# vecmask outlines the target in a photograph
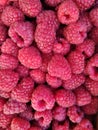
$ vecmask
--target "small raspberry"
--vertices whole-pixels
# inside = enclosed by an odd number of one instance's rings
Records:
[[[75,92],[76,100],[76,104],[79,106],[83,106],[90,103],[91,101],[91,95],[90,94],[84,87],[80,86],[79,88],[75,89],[74,94]]]
[[[7,92],[0,90],[0,96],[6,99],[9,98],[10,98],[11,94],[10,92]]]
[[[65,58],[66,57],[64,57],[61,55],[54,55],[50,61],[48,65],[48,69],[47,67],[48,71],[48,73],[52,76],[57,77],[63,80],[66,80],[71,78],[71,71],[70,66],[68,62]]]
[[[58,8],[57,13],[59,21],[63,24],[67,24],[68,25],[69,24],[77,21],[79,17],[79,10],[76,4],[71,0],[67,0],[63,2],[58,6]]]
[[[84,58],[85,59],[84,55],[80,52],[78,51],[71,51],[69,55],[68,56],[68,61],[71,67],[72,72],[75,74],[79,74],[83,72],[84,70],[85,62]]]
[[[54,96],[50,88],[47,88],[49,87],[44,85],[40,85],[36,88],[35,88],[32,94],[31,103],[33,108],[38,111],[43,111],[47,109],[52,109],[54,105],[55,101]]]
[[[16,87],[12,90],[11,95],[12,99],[16,100],[17,101],[25,103],[29,102],[32,96],[32,94],[34,87],[34,83],[32,79],[29,77],[25,77],[27,78],[23,78],[20,83],[21,84],[16,85],[18,86]]]
[[[11,70],[0,70],[0,90],[7,92],[13,91],[12,90],[15,86],[16,88],[17,82],[18,84],[19,77],[18,73],[15,72]]]
[[[51,124],[52,118],[52,114],[50,110],[46,110],[41,112],[37,111],[35,112],[34,116],[35,120],[37,120],[40,125],[40,126],[45,127],[49,126],[50,122]]]
[[[68,107],[73,106],[76,102],[76,98],[73,92],[68,90],[62,89],[58,89],[60,90],[56,90],[55,95],[56,102],[61,106],[64,107]]]
[[[26,120],[23,119],[19,117],[15,117],[15,119],[14,117],[11,123],[11,130],[28,130],[30,127],[30,123]]]
[[[5,25],[0,24],[0,46],[2,43],[3,42],[6,40],[7,34],[7,29]]]
[[[97,27],[93,27],[90,34],[91,39],[97,44],[98,44],[98,28]]]
[[[33,24],[27,21],[26,22],[22,21],[18,21],[14,23],[10,26],[8,33],[12,40],[16,43],[18,47],[27,47],[32,44],[34,37],[34,28]]]
[[[67,115],[72,122],[75,123],[79,123],[82,119],[84,116],[84,114],[82,110],[77,106],[71,106],[73,107],[69,107],[67,113]]]
[[[3,109],[4,105],[6,102],[6,100],[4,98],[0,97],[0,113]]]
[[[76,88],[82,85],[85,81],[85,76],[82,74],[73,74],[71,78],[68,80],[64,80],[63,83],[63,87],[66,89],[71,90]]]
[[[1,17],[2,20],[5,25],[9,26],[13,23],[17,21],[19,21],[24,20],[24,16],[23,12],[19,9],[15,7],[11,6],[6,6],[3,11]]]
[[[45,0],[45,3],[50,6],[54,7],[61,3],[61,2],[65,0]]]
[[[32,46],[24,48],[23,48],[19,50],[18,58],[21,63],[22,64],[28,68],[32,69],[36,69],[40,67],[42,63],[42,59],[40,53],[38,49]]]

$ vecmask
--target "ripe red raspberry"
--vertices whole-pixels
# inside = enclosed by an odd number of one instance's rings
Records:
[[[50,6],[54,7],[61,3],[61,2],[65,0],[45,0],[45,3]]]
[[[32,44],[34,37],[34,28],[33,24],[27,21],[26,22],[22,21],[18,21],[14,23],[10,26],[8,33],[12,40],[16,43],[18,47],[27,47]]]
[[[19,117],[15,117],[15,119],[14,117],[11,123],[11,130],[28,130],[30,127],[30,123],[26,120]]]
[[[34,87],[34,83],[32,79],[33,78],[27,77],[25,78],[23,78],[19,84],[16,86],[18,87],[16,87],[12,90],[11,95],[12,99],[16,100],[17,101],[25,103],[29,102],[32,96],[32,94]]]
[[[77,22],[70,24],[66,27],[64,29],[64,35],[67,40],[72,44],[77,44],[75,45],[80,44],[81,44],[87,36],[87,32],[86,34],[87,30],[87,26],[84,24],[80,22]]]
[[[11,97],[11,93],[9,92],[7,92],[0,90],[0,96],[6,99],[10,98]]]
[[[40,85],[36,88],[35,88],[32,94],[31,103],[33,108],[38,111],[43,111],[47,109],[52,109],[54,105],[55,101],[54,95],[53,94],[50,88],[47,88],[49,87],[44,85]]]
[[[35,82],[40,84],[45,82],[45,72],[43,72],[43,71],[39,69],[34,69],[36,70],[31,70],[30,73],[30,75]]]
[[[5,25],[9,26],[15,22],[18,21],[24,20],[24,16],[23,12],[19,9],[15,7],[8,5],[10,6],[6,6],[3,11],[1,17],[2,20]]]
[[[97,27],[93,27],[90,33],[90,34],[89,38],[90,36],[92,40],[97,44],[98,44],[98,28]]]
[[[82,110],[77,106],[71,106],[73,107],[69,107],[67,113],[67,115],[72,122],[75,123],[79,123],[82,119],[84,116],[84,114]]]
[[[71,90],[76,88],[82,85],[85,81],[85,76],[82,74],[73,74],[69,80],[64,80],[63,83],[63,87],[66,89]]]
[[[5,98],[2,98],[0,95],[0,113],[3,109],[4,105],[6,102]]]
[[[91,103],[84,106],[82,108],[85,113],[85,114],[89,115],[96,114],[98,111],[98,97],[92,97]]]
[[[19,50],[18,57],[18,58],[21,63],[22,64],[28,68],[32,69],[36,69],[40,67],[42,63],[42,60],[41,55],[38,49],[32,46],[24,48],[23,48]]]
[[[73,106],[76,102],[76,98],[73,92],[68,90],[62,89],[58,89],[60,90],[56,90],[55,95],[56,102],[61,106],[64,107],[68,107]]]
[[[12,90],[15,86],[16,88],[17,82],[18,84],[19,77],[18,73],[15,72],[11,70],[0,70],[0,90],[7,92],[13,91]]]
[[[3,42],[6,40],[7,34],[7,29],[5,25],[0,24],[0,46],[2,43]]]
[[[86,72],[92,80],[97,81],[98,81],[98,54],[96,53],[93,57],[92,56],[90,60],[89,58],[89,60],[86,67]]]
[[[80,74],[84,71],[85,61],[85,57],[81,52],[77,51],[71,51],[69,55],[68,56],[68,61],[71,67],[72,72],[75,74]]]
[[[48,68],[46,69],[48,69],[48,73],[52,76],[59,78],[63,80],[67,80],[71,78],[71,70],[70,66],[68,62],[66,59],[64,59],[66,58],[61,55],[54,55],[48,64]]]
[[[52,114],[50,110],[46,110],[41,112],[37,111],[36,111],[34,115],[35,121],[36,119],[41,127],[45,127],[49,126],[50,122],[51,124],[52,118]]]
[[[9,38],[7,38],[5,42],[2,44],[1,49],[2,53],[9,54],[15,56],[19,55],[18,54],[18,48],[16,44],[17,43],[15,43]]]
[[[3,54],[3,52],[0,56],[0,68],[3,69],[13,69],[17,68],[18,64],[18,59],[17,58],[13,56],[8,54]]]
[[[63,2],[58,6],[58,8],[57,13],[59,21],[63,24],[67,24],[68,25],[69,24],[77,21],[79,17],[79,10],[76,4],[71,0],[67,0]]]
[[[74,94],[75,92],[76,100],[76,104],[79,106],[83,106],[90,103],[91,101],[91,94],[82,86],[78,87],[80,88],[75,89]]]
[[[61,86],[62,84],[62,80],[56,77],[52,76],[48,74],[46,74],[46,81],[48,84],[49,85],[53,88],[57,88]]]

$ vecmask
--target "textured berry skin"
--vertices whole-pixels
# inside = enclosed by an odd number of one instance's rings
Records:
[[[76,100],[76,104],[79,106],[83,106],[90,103],[91,101],[91,95],[84,87],[80,86],[79,88],[75,89],[74,93],[75,91]]]
[[[42,63],[42,59],[40,53],[38,49],[32,46],[24,48],[23,48],[19,50],[18,57],[18,58],[21,63],[22,64],[26,67],[32,69],[36,69],[40,67]]]
[[[49,126],[50,122],[51,124],[52,118],[52,114],[50,110],[46,110],[41,112],[37,111],[35,112],[34,116],[35,120],[37,120],[40,126],[45,127]]]
[[[19,77],[18,73],[15,72],[11,70],[0,70],[0,90],[7,92],[10,92],[15,86],[16,88],[17,83],[19,79]]]
[[[85,81],[85,76],[82,74],[73,74],[69,80],[64,80],[63,82],[63,86],[65,89],[72,90],[82,85]]]
[[[53,7],[58,5],[59,4],[63,1],[65,0],[51,0],[53,1],[49,0],[45,0],[45,3],[48,5]]]
[[[98,28],[97,27],[93,27],[93,29],[91,31],[90,36],[95,43],[98,44]]]
[[[7,34],[7,29],[5,25],[0,24],[0,46],[2,43],[3,42],[6,40]]]
[[[0,97],[0,113],[3,109],[4,105],[6,102],[6,100],[4,98]]]
[[[79,10],[76,4],[71,0],[67,0],[63,2],[58,6],[58,10],[57,13],[59,21],[63,24],[69,25],[67,24],[69,24],[77,21],[79,17]]]
[[[62,89],[58,89],[60,90],[56,90],[55,95],[56,102],[59,103],[57,104],[63,107],[68,107],[73,106],[76,102],[76,98],[73,92],[68,90]]]
[[[24,14],[30,17],[35,17],[41,12],[42,8],[42,6],[40,0],[28,0],[22,1],[24,0],[19,0],[19,5],[21,10],[22,10]]]
[[[75,74],[81,74],[84,70],[85,62],[84,58],[85,59],[84,55],[80,52],[78,51],[71,51],[69,55],[68,56],[68,61],[71,67],[72,72]]]
[[[84,114],[82,110],[77,106],[71,106],[73,107],[69,107],[67,113],[67,115],[72,122],[75,123],[79,123],[82,119],[84,116]]]
[[[1,19],[5,25],[9,26],[15,22],[18,21],[24,20],[24,16],[21,10],[15,7],[11,6],[6,6],[3,11],[1,17]]]
[[[66,57],[64,57],[61,55],[54,55],[50,61],[48,65],[48,69],[47,67],[48,71],[48,73],[52,76],[59,78],[63,80],[66,80],[71,78],[71,70],[70,66],[68,62],[65,58]]]
[[[27,21],[26,22],[22,21],[16,21],[18,22],[14,22],[10,27],[8,33],[12,40],[16,43],[18,47],[27,47],[32,44],[34,37],[34,28],[33,24]]]
[[[10,92],[7,92],[0,90],[0,96],[6,99],[10,98],[11,94]]]
[[[11,123],[11,130],[28,130],[30,127],[30,123],[26,120],[23,119],[19,117],[15,117],[15,119],[14,117]]]
[[[17,102],[18,101],[12,100],[10,100],[6,102],[3,108],[3,110],[4,114],[8,115],[15,114],[22,112],[26,109],[26,104]]]
[[[40,85],[36,88],[35,88],[32,94],[31,103],[33,108],[38,111],[43,111],[47,109],[52,109],[54,105],[55,101],[54,95],[53,94],[50,88],[47,88],[49,87],[44,85]]]
[[[19,82],[21,83],[16,86],[18,87],[16,87],[12,90],[11,95],[12,99],[16,100],[17,101],[25,103],[29,102],[32,96],[32,93],[34,88],[34,84],[33,80],[29,77],[25,77],[27,78],[23,78],[21,82]]]

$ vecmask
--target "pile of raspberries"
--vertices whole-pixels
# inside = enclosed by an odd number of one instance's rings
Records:
[[[98,0],[0,0],[0,130],[94,130],[98,129],[95,124],[97,124],[96,114],[98,113]]]

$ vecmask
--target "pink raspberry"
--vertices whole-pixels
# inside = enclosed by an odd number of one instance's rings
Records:
[[[75,92],[76,100],[76,104],[79,106],[83,106],[90,103],[91,101],[91,95],[84,87],[80,86],[79,88],[75,89],[74,94]]]
[[[61,3],[61,2],[65,0],[45,0],[45,3],[50,6],[54,7]]]
[[[19,84],[16,86],[18,87],[16,87],[12,90],[11,95],[12,99],[16,100],[17,101],[25,103],[29,102],[32,96],[32,93],[34,88],[34,84],[33,80],[29,77],[25,77],[27,78],[23,78]]]
[[[18,48],[16,44],[17,43],[15,43],[9,38],[7,38],[5,42],[2,44],[1,49],[2,53],[11,54],[9,55],[17,56],[18,54]]]
[[[58,89],[60,90],[56,90],[55,95],[56,102],[61,106],[64,107],[68,107],[73,106],[76,102],[76,98],[73,92],[68,90],[62,89]]]
[[[3,109],[4,105],[6,102],[6,100],[4,98],[0,97],[0,113]]]
[[[68,61],[71,67],[72,72],[75,74],[81,74],[84,70],[85,62],[85,58],[83,54],[81,52],[77,51],[71,51],[69,55],[68,56]]]
[[[48,69],[48,73],[52,76],[59,78],[63,80],[67,80],[71,78],[71,70],[70,66],[68,62],[65,58],[64,56],[60,55],[54,55],[48,64],[48,68],[46,69]]]
[[[20,8],[26,16],[31,17],[35,17],[40,13],[42,9],[42,5],[40,0],[28,0],[22,1],[24,0],[19,0],[19,4]]]
[[[87,32],[86,34],[87,30],[87,26],[84,24],[80,22],[77,22],[70,24],[66,27],[64,29],[64,35],[67,40],[72,44],[77,44],[75,45],[80,44],[81,44],[87,36]]]
[[[5,25],[9,26],[15,22],[18,21],[24,20],[24,16],[23,12],[19,9],[15,7],[8,5],[10,6],[6,6],[3,11],[1,17],[2,20]]]
[[[18,59],[17,58],[13,56],[8,54],[3,54],[3,52],[0,56],[0,68],[3,69],[13,69],[17,68],[18,64]]]
[[[46,81],[48,84],[49,85],[53,88],[57,88],[61,86],[62,84],[62,80],[56,77],[52,76],[48,74],[46,74]]]
[[[18,58],[21,63],[22,64],[26,67],[32,69],[36,69],[40,67],[42,63],[42,60],[41,55],[38,49],[32,46],[24,48],[23,48],[19,50],[18,57]]]
[[[57,14],[59,21],[63,24],[67,24],[68,25],[69,24],[77,21],[79,17],[79,10],[76,4],[71,0],[67,0],[63,2],[58,6]]]
[[[7,34],[7,29],[5,25],[0,24],[0,46],[2,43],[3,42],[6,40]]]
[[[85,81],[85,76],[82,74],[73,74],[71,78],[68,80],[64,80],[63,83],[63,87],[66,89],[71,90],[76,88],[82,85]]]
[[[0,90],[0,96],[6,99],[10,98],[11,97],[11,93],[9,92],[7,92]]]
[[[53,94],[50,88],[47,88],[49,87],[44,85],[40,85],[36,88],[35,88],[32,94],[31,103],[33,108],[38,111],[43,111],[47,109],[49,109],[49,110],[53,108],[55,101],[54,95]]]
[[[15,72],[11,70],[0,70],[0,90],[7,92],[13,91],[12,90],[15,86],[16,88],[17,82],[18,84],[19,77],[18,73]]]
[[[34,28],[33,24],[27,21],[26,22],[22,21],[18,21],[14,23],[10,26],[8,33],[12,40],[16,43],[18,47],[27,47],[32,44],[34,37]]]
[[[84,116],[84,114],[82,110],[77,106],[71,106],[73,107],[69,107],[67,113],[67,115],[72,122],[75,123],[79,123],[82,119]]]
[[[41,127],[45,127],[49,126],[50,122],[51,124],[52,118],[52,114],[50,110],[46,110],[41,112],[37,111],[35,112],[34,116],[35,120],[37,120]]]
[[[11,130],[28,130],[30,127],[30,123],[26,120],[19,117],[15,117],[15,119],[14,117],[11,123]]]
[[[97,44],[98,44],[98,28],[97,27],[93,27],[90,33],[90,36],[93,41]]]

